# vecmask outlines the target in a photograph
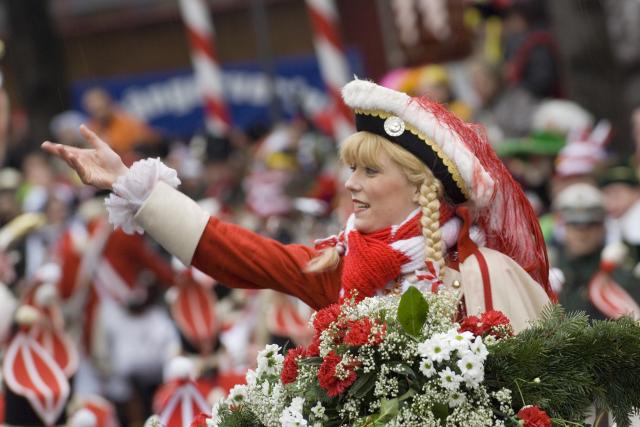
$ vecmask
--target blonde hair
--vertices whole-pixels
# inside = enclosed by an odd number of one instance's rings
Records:
[[[380,169],[379,161],[381,152],[388,155],[402,170],[409,182],[414,185],[419,192],[418,202],[422,212],[421,224],[423,236],[425,237],[425,259],[431,261],[439,267],[440,274],[442,277],[444,262],[444,247],[441,236],[439,220],[440,204],[440,197],[442,193],[442,185],[434,176],[430,169],[420,160],[408,151],[378,135],[366,132],[357,132],[343,141],[340,150],[340,158],[344,164]],[[341,256],[335,246],[324,250],[306,266],[306,272],[320,272],[336,269]]]

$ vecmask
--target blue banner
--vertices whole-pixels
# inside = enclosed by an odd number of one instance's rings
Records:
[[[72,99],[74,109],[82,110],[82,96],[86,90],[98,86],[107,90],[123,109],[142,119],[168,136],[177,137],[187,137],[204,128],[203,108],[192,70],[180,70],[79,81],[72,84]],[[314,56],[280,59],[275,63],[275,91],[285,118],[289,118],[301,109],[308,116],[313,117],[324,109],[329,102],[321,76],[317,61]],[[268,81],[257,62],[223,66],[223,84],[225,101],[230,111],[235,127],[245,128],[257,123],[265,124],[269,122],[269,90]],[[362,68],[359,56],[351,52],[348,56],[352,72],[362,76]]]

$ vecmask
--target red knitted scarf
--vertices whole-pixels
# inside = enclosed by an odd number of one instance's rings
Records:
[[[347,239],[347,252],[343,260],[343,268],[341,277],[343,293],[342,300],[353,298],[358,301],[375,295],[378,290],[383,289],[391,281],[400,276],[402,265],[410,260],[407,256],[391,247],[391,243],[422,235],[420,220],[422,212],[418,212],[394,231],[394,227],[388,227],[382,230],[368,234],[363,234],[354,229],[349,232]],[[453,210],[443,203],[440,213],[440,224],[444,223],[453,216]]]

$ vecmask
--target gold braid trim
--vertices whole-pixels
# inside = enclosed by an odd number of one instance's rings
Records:
[[[451,159],[443,152],[440,146],[402,118],[401,118],[405,124],[405,130],[409,131],[430,147],[433,152],[439,157],[447,168],[457,186],[464,195],[467,200],[471,199],[470,192],[458,169]],[[355,108],[354,111],[357,114],[361,114],[380,118],[380,119],[384,120],[393,115],[387,112],[382,111],[364,110]]]

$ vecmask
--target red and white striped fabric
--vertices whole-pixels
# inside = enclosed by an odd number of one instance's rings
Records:
[[[66,375],[57,363],[41,345],[26,332],[20,331],[11,341],[4,358],[2,370],[6,384],[14,393],[27,399],[36,413],[47,427],[53,425],[64,410],[70,391],[70,387]]]
[[[345,138],[355,131],[353,115],[349,108],[345,105],[341,95],[341,89],[350,79],[350,69],[344,51],[338,28],[338,17],[334,0],[306,0],[314,32],[314,44],[322,76],[330,96],[333,110],[333,125],[334,137],[340,140]]]
[[[231,122],[227,108],[224,102],[222,81],[220,68],[214,42],[214,29],[205,0],[180,0],[180,8],[191,46],[191,55],[197,84],[202,96],[206,119],[207,129],[215,135],[225,135],[229,130]]]
[[[64,331],[56,328],[41,325],[38,324],[30,328],[29,334],[55,361],[69,379],[73,375],[74,375],[78,368],[78,363],[79,359],[77,350],[70,338]]]
[[[96,422],[95,427],[119,427],[119,423],[117,417],[115,408],[111,402],[97,395],[86,395],[78,399],[74,398],[78,406],[78,410],[83,409],[90,411],[94,415]]]
[[[636,319],[640,319],[640,308],[635,300],[617,283],[613,279],[610,274],[601,269],[592,279],[589,284],[589,298],[593,305],[605,315],[610,318],[615,319],[625,315],[629,315]]]
[[[215,314],[215,300],[210,290],[195,281],[189,281],[184,285],[177,288],[177,295],[175,299],[171,304],[171,314],[181,332],[187,339],[191,343],[199,349],[202,353],[206,354],[212,351],[216,335],[218,329]]]
[[[209,413],[212,408],[193,382],[188,380],[176,380],[162,386],[162,388],[158,393],[160,397],[168,396],[164,402],[154,402],[154,406],[159,403],[160,407],[158,413],[161,425],[168,427],[189,427],[196,416],[201,413]]]
[[[133,286],[135,284],[129,284],[119,273],[109,260],[105,256],[98,264],[95,270],[95,275],[94,284],[97,291],[101,298],[112,299],[123,305],[127,304],[131,300],[135,298],[135,293],[141,291]]]
[[[39,285],[32,288],[26,292],[20,303],[21,306],[26,305],[34,307],[39,311],[40,316],[53,327],[62,329],[64,326],[64,318],[62,310],[58,304],[51,304],[46,306],[40,305],[36,302],[35,293],[40,285]]]
[[[426,270],[417,273],[416,276],[417,280],[429,282],[431,285],[431,292],[436,293],[440,290],[440,287],[444,285],[440,278],[439,274],[439,270],[438,266],[431,261],[427,260],[425,263]]]
[[[38,284],[30,289],[25,295],[21,304],[33,307],[38,310],[39,318],[37,322],[31,326],[23,326],[23,332],[28,334],[30,338],[34,339],[55,361],[69,379],[78,369],[79,356],[76,347],[64,329],[64,320],[62,311],[60,307],[56,302],[53,295],[46,296],[44,293],[49,293],[52,285],[48,284]]]
[[[567,136],[567,144],[559,153],[556,162],[556,174],[563,177],[590,174],[607,159],[607,153],[605,147],[610,141],[612,134],[612,127],[610,122],[606,120],[601,120],[591,132],[585,129],[575,129],[569,132]]]

